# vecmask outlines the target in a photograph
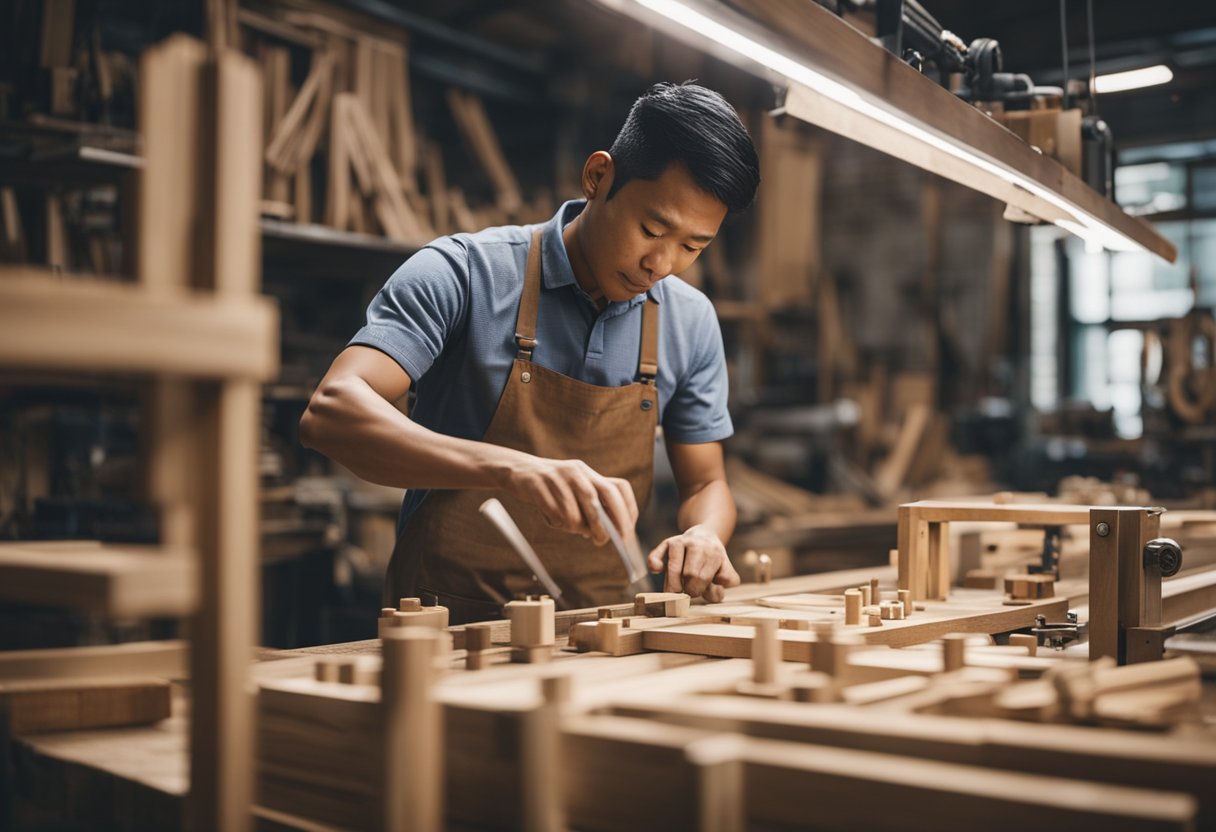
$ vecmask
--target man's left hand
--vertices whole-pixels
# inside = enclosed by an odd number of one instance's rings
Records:
[[[692,598],[702,597],[711,602],[722,601],[725,588],[739,585],[742,580],[730,562],[721,539],[713,531],[701,526],[693,526],[681,534],[667,538],[649,553],[647,563],[651,572],[658,573],[665,570],[664,592],[685,592]]]

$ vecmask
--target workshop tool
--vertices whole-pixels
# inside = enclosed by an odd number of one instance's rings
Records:
[[[501,502],[495,498],[490,498],[481,504],[478,511],[495,526],[541,583],[559,608],[568,609],[568,605],[562,601],[562,592]]]
[[[637,593],[650,591],[651,587],[645,559],[635,536],[631,533],[626,541],[609,517],[602,504],[597,501],[595,505],[599,522],[606,530],[613,546],[623,562],[630,582],[627,592],[631,596]]]

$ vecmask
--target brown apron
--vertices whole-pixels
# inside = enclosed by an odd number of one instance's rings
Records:
[[[386,605],[396,606],[397,598],[415,596],[449,607],[451,622],[458,623],[502,617],[502,605],[518,596],[545,591],[488,520],[477,509],[489,497],[498,497],[564,593],[562,599],[575,609],[621,602],[629,582],[623,564],[611,544],[599,548],[585,538],[549,528],[540,511],[500,490],[432,490],[407,521],[400,534],[389,565],[384,594]],[[647,504],[652,487],[654,438],[658,415],[657,391],[659,318],[657,303],[648,298],[643,305],[638,381],[623,387],[600,387],[571,378],[532,362],[541,276],[541,230],[533,234],[516,324],[517,352],[506,387],[483,441],[552,459],[580,459],[602,475],[628,479],[640,507]]]

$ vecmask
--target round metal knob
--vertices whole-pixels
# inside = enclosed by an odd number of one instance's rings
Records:
[[[1150,567],[1156,565],[1163,577],[1171,577],[1180,571],[1182,564],[1182,551],[1180,545],[1171,538],[1157,538],[1147,542],[1144,551],[1144,565]]]

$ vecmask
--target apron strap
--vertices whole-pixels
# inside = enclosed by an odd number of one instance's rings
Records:
[[[658,303],[648,297],[643,306],[641,342],[638,370],[639,381],[653,386],[658,373],[659,315]]]
[[[518,310],[515,337],[517,345],[517,357],[531,362],[533,351],[538,343],[535,337],[541,273],[542,228],[534,231],[528,253],[524,286]]]

